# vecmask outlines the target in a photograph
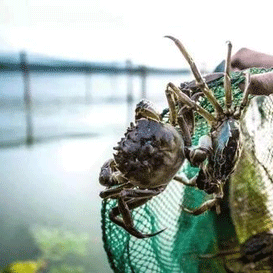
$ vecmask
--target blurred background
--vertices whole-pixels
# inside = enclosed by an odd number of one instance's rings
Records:
[[[0,271],[17,266],[32,268],[42,268],[44,272],[86,272],[90,273],[111,272],[103,246],[101,231],[100,213],[101,201],[98,195],[103,188],[97,183],[100,168],[104,161],[112,156],[112,148],[120,140],[128,125],[134,118],[134,106],[143,97],[154,102],[159,111],[168,106],[164,93],[166,84],[171,81],[177,85],[192,78],[186,63],[177,49],[169,39],[163,39],[163,35],[173,35],[182,41],[204,74],[210,72],[226,57],[226,40],[233,41],[233,53],[243,46],[272,55],[272,41],[270,29],[272,17],[268,1],[250,2],[232,0],[219,5],[220,1],[155,1],[63,0],[0,0],[0,182]]]

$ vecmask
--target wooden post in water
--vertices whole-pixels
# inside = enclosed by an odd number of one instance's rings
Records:
[[[147,97],[147,68],[144,66],[142,66],[141,69],[141,97],[142,99]]]
[[[33,144],[33,131],[32,112],[32,105],[30,89],[29,69],[27,62],[26,52],[21,52],[20,55],[21,69],[23,74],[24,94],[24,99],[26,115],[26,144],[29,145]]]
[[[90,104],[92,100],[91,91],[91,72],[87,71],[85,73],[85,79],[86,77],[85,84],[85,100],[86,104]]]
[[[126,98],[127,104],[127,123],[125,124],[129,124],[129,122],[131,122],[133,118],[133,77],[132,64],[131,60],[127,60],[126,62],[127,76],[128,77],[127,82],[127,94]]]

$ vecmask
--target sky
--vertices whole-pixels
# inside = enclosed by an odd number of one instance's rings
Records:
[[[187,67],[187,64],[172,41],[162,37],[166,35],[171,35],[181,40],[198,65],[208,69],[214,68],[226,55],[226,41],[230,40],[233,45],[233,54],[242,47],[246,47],[273,55],[271,28],[272,24],[272,5],[269,0],[252,1],[236,0],[222,1],[218,0],[158,1],[140,0],[136,1],[112,0],[0,0],[0,51],[17,51],[22,50],[57,57],[81,60],[111,62],[122,62],[129,59],[134,63],[158,67]]]

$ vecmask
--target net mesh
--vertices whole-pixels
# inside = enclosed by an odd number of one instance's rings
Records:
[[[175,181],[170,182],[165,191],[152,199],[144,205],[131,211],[136,229],[144,233],[153,233],[166,227],[165,231],[154,237],[143,239],[137,239],[109,220],[109,211],[118,204],[115,200],[103,200],[101,213],[102,217],[102,227],[104,247],[113,271],[117,273],[127,273],[156,272],[160,273],[179,272],[226,272],[226,265],[229,261],[226,257],[215,259],[203,259],[200,255],[210,253],[217,253],[222,250],[237,247],[253,234],[254,229],[256,233],[272,228],[273,220],[273,162],[272,157],[273,147],[272,143],[273,135],[273,101],[271,96],[252,99],[242,126],[243,130],[243,151],[235,172],[232,176],[231,182],[225,186],[225,194],[221,206],[221,214],[217,215],[212,210],[198,216],[193,216],[181,210],[181,206],[188,208],[195,208],[211,197],[202,191],[195,188],[185,186]],[[192,139],[193,145],[197,145],[200,137],[208,133],[210,128],[202,117],[195,114],[195,131]],[[242,97],[242,93],[238,85],[244,81],[244,77],[242,73],[237,72],[232,74],[233,103],[238,104]],[[223,106],[224,98],[223,77],[213,82],[209,86]],[[186,162],[179,171],[191,179],[200,170],[191,166]],[[202,98],[200,104],[209,111],[214,111],[206,98]],[[258,149],[260,139],[265,134],[269,135],[262,151]],[[270,70],[253,68],[249,70],[251,74],[264,73]],[[247,199],[248,206],[244,206],[242,210],[237,210],[241,203]],[[256,119],[255,127],[248,126],[253,118]],[[253,214],[252,210],[259,210],[261,215]],[[254,223],[252,227],[248,228],[249,222]],[[166,113],[165,120],[169,119]],[[255,167],[249,169],[254,163]]]

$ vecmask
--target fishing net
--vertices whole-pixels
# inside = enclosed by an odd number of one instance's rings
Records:
[[[230,183],[226,184],[224,198],[221,205],[221,213],[218,215],[212,210],[198,216],[194,216],[182,211],[181,206],[192,209],[197,207],[211,197],[202,191],[192,187],[187,187],[175,181],[170,182],[165,191],[152,199],[144,205],[132,211],[133,219],[136,229],[144,233],[153,233],[165,228],[165,231],[154,237],[143,239],[138,239],[132,236],[118,226],[111,222],[108,215],[110,210],[117,205],[116,200],[103,200],[101,213],[102,217],[102,227],[104,247],[107,253],[110,265],[115,273],[138,273],[145,272],[172,273],[227,272],[227,267],[233,267],[233,257],[224,256],[220,258],[205,259],[201,255],[211,253],[218,253],[223,250],[236,248],[254,234],[272,229],[273,223],[273,162],[272,158],[273,148],[273,100],[271,96],[261,97],[253,98],[242,123],[243,139],[243,151],[235,172],[232,176]],[[192,139],[193,145],[197,145],[199,138],[210,131],[206,121],[200,115],[195,114],[195,131]],[[233,101],[237,106],[243,96],[239,86],[245,78],[242,72],[232,73],[232,79]],[[208,84],[222,106],[224,103],[223,77]],[[200,171],[186,162],[182,167],[179,173],[191,178]],[[209,111],[213,110],[206,98],[201,98],[200,104]],[[268,72],[269,70],[253,68],[248,71],[253,74]],[[263,149],[259,149],[262,138],[264,142]],[[168,111],[165,111],[165,120],[168,120]]]

